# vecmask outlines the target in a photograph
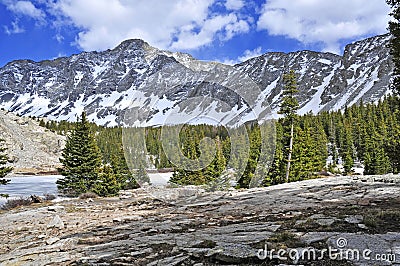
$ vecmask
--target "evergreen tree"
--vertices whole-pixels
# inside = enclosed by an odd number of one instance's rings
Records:
[[[214,158],[209,157],[210,161],[211,161],[209,165],[197,165],[200,155],[199,143],[201,138],[202,140],[206,134],[211,136],[206,127],[202,126],[193,127],[191,126],[184,130],[183,129],[182,140],[183,144],[182,149],[185,157],[192,160],[191,165],[185,166],[183,162],[181,167],[176,167],[173,175],[170,180],[170,182],[178,185],[203,185],[208,184],[221,176],[222,173],[226,167],[226,159],[223,154],[223,150],[222,143],[218,136],[216,137],[215,142],[216,153]],[[208,153],[208,149],[204,149],[206,158],[212,154]],[[200,170],[187,170],[189,169],[202,169]],[[210,143],[209,145],[214,145]]]
[[[284,177],[285,179],[285,170],[286,162],[284,157],[283,134],[283,127],[281,121],[278,121],[278,123],[276,123],[276,146],[274,154],[274,158],[271,166],[267,174],[265,179],[263,181],[263,185],[266,186],[278,184],[285,182]]]
[[[193,165],[199,157],[200,155],[198,144],[199,141],[197,135],[189,128],[191,127],[187,127],[182,129],[180,136],[181,142],[182,144],[181,149],[184,156],[188,159],[192,160],[190,165],[186,165],[184,161],[177,167],[175,167],[173,175],[170,179],[170,182],[179,185],[202,185],[206,183],[206,181],[201,171],[191,170],[187,169],[195,169],[200,167],[197,165]]]
[[[39,124],[39,126],[44,127],[46,127],[46,124],[43,119],[40,119]]]
[[[94,135],[90,130],[90,126],[85,113],[83,112],[80,119],[76,124],[70,135],[68,135],[65,147],[62,153],[62,157],[59,161],[63,164],[63,168],[59,169],[60,173],[64,176],[57,181],[58,188],[63,194],[75,196],[92,190],[94,185],[99,179],[99,174],[102,161],[100,151],[96,143]]]
[[[261,134],[259,126],[257,123],[248,125],[248,129],[250,142],[250,148],[248,156],[248,159],[246,167],[242,176],[239,180],[237,185],[241,188],[249,188],[253,183],[253,181],[259,176],[256,176],[256,170],[260,154],[261,144]]]
[[[6,153],[4,152],[7,150],[5,146],[3,145],[4,141],[3,139],[0,139],[0,185],[4,185],[10,182],[10,180],[6,179],[4,179],[8,173],[9,173],[12,171],[12,167],[6,166],[4,165],[6,165],[8,161],[8,157]]]
[[[297,181],[307,179],[312,177],[326,166],[326,160],[328,156],[327,149],[327,139],[321,123],[317,117],[313,117],[310,113],[301,118],[300,126],[296,126],[296,141],[293,150],[293,166],[289,178],[290,181]]]
[[[92,188],[91,186],[90,190],[98,195],[103,197],[108,196],[113,196],[117,195],[120,189],[120,184],[117,180],[116,176],[114,173],[112,168],[108,165],[104,165],[99,169],[98,178],[95,182],[94,181]]]
[[[299,104],[295,96],[298,93],[297,86],[296,76],[294,71],[290,69],[290,72],[283,75],[284,89],[283,93],[284,97],[283,96],[282,102],[280,106],[279,114],[283,114],[285,118],[284,120],[285,130],[285,134],[290,127],[290,134],[288,138],[289,142],[287,153],[287,164],[285,178],[286,182],[290,181],[289,180],[291,162],[292,158],[294,133],[294,125],[297,111],[299,108]]]
[[[392,36],[390,43],[391,52],[392,58],[394,64],[393,79],[393,87],[397,93],[397,95],[400,95],[400,0],[386,0],[387,4],[392,8],[392,12],[389,14],[392,16],[392,20],[389,22],[389,26],[388,28]]]
[[[222,144],[219,138],[217,136],[216,143],[216,152],[215,157],[211,164],[205,168],[205,175],[209,177],[210,178],[206,178],[210,181],[207,182],[211,182],[217,179],[219,179],[217,183],[225,180],[224,178],[220,178],[222,174],[222,173],[225,169],[226,165],[226,160],[224,156],[223,155]]]
[[[122,144],[118,144],[120,145],[119,152],[111,156],[111,166],[117,180],[120,185],[121,189],[134,189],[139,187],[139,185],[136,179],[130,170],[127,164],[125,159],[124,154],[122,147]]]
[[[349,125],[345,124],[344,132],[345,132],[343,145],[341,149],[342,153],[342,157],[345,174],[350,174],[354,165],[354,149],[352,136],[351,131],[351,129]]]
[[[140,164],[138,169],[136,170],[135,175],[136,181],[140,184],[145,184],[143,183],[151,184],[150,179],[143,164]]]

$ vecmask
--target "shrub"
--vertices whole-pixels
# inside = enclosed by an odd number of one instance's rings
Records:
[[[46,201],[50,201],[55,199],[57,197],[53,194],[44,194],[44,200]]]
[[[29,198],[25,198],[21,197],[17,199],[11,199],[7,200],[7,202],[2,206],[1,207],[2,210],[8,210],[21,206],[27,206],[32,204],[32,200]]]
[[[87,199],[92,198],[96,198],[99,196],[95,193],[91,192],[85,192],[87,193],[83,193],[79,195],[79,199]]]

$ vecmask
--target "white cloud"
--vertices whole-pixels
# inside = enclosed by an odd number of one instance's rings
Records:
[[[368,35],[385,33],[389,16],[389,8],[384,0],[337,0],[333,1],[319,0],[267,0],[262,9],[261,15],[257,23],[258,30],[267,30],[270,35],[283,35],[300,41],[305,44],[309,44],[322,43],[324,51],[339,53],[341,49],[340,44],[340,40],[362,37]]]
[[[243,20],[238,20],[226,25],[225,29],[226,31],[226,36],[225,40],[229,40],[230,39],[236,35],[243,33],[247,33],[250,29],[249,23]]]
[[[5,33],[8,35],[21,33],[25,32],[25,29],[19,25],[19,21],[18,20],[14,20],[16,21],[11,22],[11,28],[7,27],[9,26],[4,26]]]
[[[243,54],[236,59],[226,59],[222,61],[222,63],[230,65],[232,65],[243,62],[249,59],[262,55],[262,47],[258,47],[252,50],[245,50]]]
[[[238,61],[241,62],[243,62],[251,58],[253,58],[259,56],[263,54],[261,49],[263,49],[260,47],[258,47],[253,50],[245,50],[242,56],[238,57]]]
[[[64,39],[64,37],[59,33],[57,33],[54,37],[58,43],[62,43]]]
[[[225,7],[229,10],[237,10],[241,9],[244,5],[244,4],[243,0],[227,0],[225,4]]]
[[[49,12],[58,16],[57,23],[68,21],[81,30],[76,39],[77,45],[84,50],[102,50],[115,47],[123,40],[133,38],[140,38],[159,48],[170,49],[195,49],[210,44],[215,40],[226,41],[239,34],[249,31],[248,22],[238,17],[235,13],[217,14],[211,13],[210,8],[216,0],[171,0],[165,1],[153,0],[59,0],[51,5],[53,10]]]
[[[246,21],[242,20],[238,20],[237,16],[231,13],[227,15],[219,15],[209,19],[205,20],[201,25],[201,29],[198,33],[194,33],[191,28],[182,28],[177,36],[177,40],[172,44],[170,48],[175,49],[194,49],[211,43],[218,34],[219,32],[219,40],[226,41],[230,39],[235,35],[249,31],[249,26]]]
[[[41,10],[35,7],[35,6],[32,2],[28,1],[15,1],[5,0],[7,1],[3,1],[7,8],[9,10],[19,15],[24,15],[30,17],[39,21],[42,22],[45,20],[45,13]]]

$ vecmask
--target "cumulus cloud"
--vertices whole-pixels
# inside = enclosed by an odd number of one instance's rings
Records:
[[[238,61],[241,62],[243,62],[249,59],[259,56],[263,54],[262,52],[262,48],[260,47],[258,47],[253,50],[245,50],[242,56],[238,57]]]
[[[14,1],[6,0],[2,2],[6,5],[7,9],[18,15],[22,15],[27,16],[42,22],[45,20],[45,13],[34,5],[32,2],[28,1]]]
[[[249,59],[262,55],[262,47],[260,46],[252,50],[245,50],[242,55],[241,55],[236,59],[226,59],[222,61],[222,63],[230,65],[232,65],[243,62]]]
[[[177,36],[177,41],[173,42],[170,48],[175,49],[193,49],[209,44],[214,40],[215,36],[218,36],[220,40],[225,41],[230,39],[237,34],[244,33],[248,31],[249,27],[246,21],[242,20],[238,20],[237,16],[232,13],[228,15],[218,15],[212,18],[206,20],[200,25],[201,29],[197,34],[190,27],[186,29],[182,28]]]
[[[11,27],[7,26],[3,26],[4,28],[4,30],[7,35],[16,34],[25,32],[25,29],[19,25],[19,21],[18,20],[14,20],[16,21],[11,22]]]
[[[249,31],[248,22],[238,17],[233,11],[223,14],[212,14],[210,8],[216,0],[170,0],[166,1],[152,0],[134,0],[130,1],[124,0],[60,0],[52,4],[52,13],[58,15],[58,21],[68,21],[80,30],[76,40],[77,45],[84,50],[101,50],[114,47],[119,44],[122,40],[132,38],[140,38],[159,48],[170,49],[195,49],[209,44],[216,40],[226,41],[238,34]]]
[[[244,5],[244,4],[243,0],[227,0],[225,4],[225,7],[229,10],[237,10],[241,9]]]
[[[267,30],[270,35],[283,35],[297,40],[305,44],[313,44],[318,43],[323,45],[323,50],[336,53],[340,53],[341,48],[340,41],[352,38],[357,38],[369,35],[386,33],[389,9],[384,0],[337,0],[333,1],[319,0],[267,0],[262,9],[257,25],[258,30]]]

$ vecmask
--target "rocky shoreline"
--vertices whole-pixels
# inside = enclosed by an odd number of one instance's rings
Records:
[[[39,176],[56,175],[60,175],[60,174],[56,168],[14,168],[12,172],[12,175],[15,176],[27,176],[34,175]]]
[[[279,265],[400,265],[400,175],[367,177],[334,177],[310,180],[256,189],[208,193],[195,187],[175,188],[145,188],[123,192],[119,198],[77,199],[55,203],[44,203],[0,213],[0,265],[221,265]],[[359,251],[359,257],[343,257],[349,251]],[[305,250],[315,252],[315,257],[301,257]],[[336,250],[338,256],[333,257],[327,251]],[[286,251],[286,257],[278,254],[279,249]],[[367,256],[362,253],[371,250]]]

